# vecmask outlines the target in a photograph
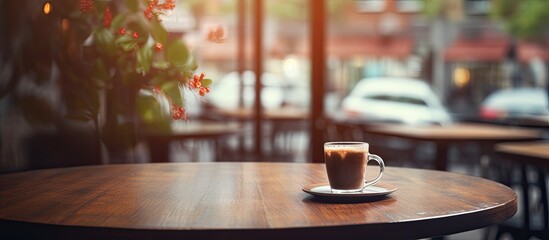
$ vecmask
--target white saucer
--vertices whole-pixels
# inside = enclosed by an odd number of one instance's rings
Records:
[[[319,184],[314,184],[308,185],[302,188],[303,191],[316,196],[328,197],[347,198],[363,198],[378,197],[390,194],[396,190],[396,187],[385,185],[387,184],[379,184],[372,186],[367,186],[364,190],[360,192],[342,193],[333,193],[328,183],[321,183]]]

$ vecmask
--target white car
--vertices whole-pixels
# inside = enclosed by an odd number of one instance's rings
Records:
[[[360,80],[352,90],[349,95],[344,98],[342,102],[342,109],[348,119],[372,122],[386,122],[415,125],[436,124],[443,124],[452,122],[452,118],[430,86],[424,82],[419,80],[407,78],[382,77],[378,78],[368,78]]]
[[[480,115],[481,119],[491,121],[498,121],[512,123],[523,123],[534,122],[537,118],[540,123],[546,122],[545,124],[549,123],[549,101],[547,93],[545,89],[541,88],[521,87],[523,88],[512,88],[499,90],[489,95],[482,103],[480,109]]]

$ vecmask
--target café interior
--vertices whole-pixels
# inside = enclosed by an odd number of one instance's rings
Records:
[[[143,0],[128,1],[88,0],[25,0],[0,2],[0,210],[0,226],[10,239],[121,238],[148,239],[192,238],[203,239],[266,239],[273,238],[310,239],[371,238],[378,239],[549,239],[549,202],[547,196],[549,152],[549,10],[549,2],[533,0]],[[380,155],[384,164],[370,162],[366,175],[380,170],[379,187],[386,191],[384,196],[342,203],[324,199],[336,194],[332,191],[323,196],[302,184],[327,181],[325,147],[327,142],[365,142],[367,155]],[[273,196],[284,191],[260,184],[288,183],[299,171],[298,179],[286,198]],[[224,193],[223,186],[232,189],[236,199],[205,194],[211,192]],[[465,212],[447,197],[476,207]],[[170,198],[154,202],[146,196],[154,193]],[[175,193],[164,189],[193,188]],[[226,207],[229,214],[210,209]],[[155,207],[162,210],[156,215],[148,212]],[[186,212],[187,206],[203,210]],[[123,201],[119,208],[107,207]],[[123,196],[125,191],[138,194]]]

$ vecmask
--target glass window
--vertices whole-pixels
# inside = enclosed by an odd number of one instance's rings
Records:
[[[397,0],[397,7],[400,12],[420,12],[423,8],[423,2],[419,0]]]
[[[357,0],[356,3],[356,9],[360,12],[381,12],[385,9],[386,5],[386,1],[384,0]]]

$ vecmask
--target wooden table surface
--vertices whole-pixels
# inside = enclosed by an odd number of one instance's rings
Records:
[[[144,136],[151,138],[166,138],[174,140],[180,139],[199,138],[214,138],[232,135],[241,133],[244,130],[242,125],[235,123],[229,123],[213,121],[173,121],[171,127],[171,132],[167,133],[155,132],[146,132]]]
[[[305,110],[297,108],[291,107],[283,107],[281,108],[271,109],[267,109],[263,111],[262,117],[267,120],[274,121],[290,121],[309,120],[309,113]],[[227,118],[241,120],[246,120],[254,118],[254,109],[250,108],[239,108],[235,109],[218,109],[214,110],[214,113]]]
[[[352,239],[421,238],[454,233],[480,228],[503,222],[516,213],[516,195],[511,189],[498,183],[480,178],[447,172],[438,171],[388,167],[379,186],[393,186],[398,189],[391,194],[375,201],[343,203],[325,201],[303,192],[302,187],[314,183],[327,182],[324,164],[274,163],[226,163],[173,163],[106,165],[42,170],[4,175],[0,177],[0,229],[5,236],[46,236],[85,239],[100,239],[108,237],[142,239],[316,239]]]
[[[442,170],[447,170],[447,161],[449,144],[453,143],[468,142],[476,142],[481,143],[482,147],[487,150],[491,150],[496,143],[514,141],[530,141],[542,139],[542,132],[530,129],[523,129],[487,124],[463,123],[457,123],[441,126],[436,125],[420,126],[398,125],[381,125],[367,126],[364,130],[369,133],[378,134],[388,136],[404,138],[415,140],[434,142],[437,146],[435,161],[435,169]]]
[[[494,141],[503,140],[507,141],[518,140],[531,140],[540,139],[542,134],[540,131],[529,129],[523,129],[487,124],[463,123],[456,123],[442,126],[436,125],[419,126],[399,125],[380,125],[369,129],[368,131],[381,134],[401,137],[405,137],[418,140],[443,141],[459,141],[463,140],[468,141],[472,140],[477,141]]]
[[[520,186],[517,190],[521,197],[520,211],[523,213],[515,217],[519,220],[512,224],[507,224],[502,226],[498,229],[498,233],[512,232],[520,234],[521,238],[527,239],[534,237],[537,239],[549,239],[549,204],[546,177],[549,166],[549,142],[545,141],[537,141],[539,142],[518,143],[514,142],[497,144],[495,147],[496,155],[500,160],[510,160],[517,164],[513,164],[511,168],[520,170],[517,178],[516,172],[509,169],[506,171],[512,171],[502,176],[513,176],[517,179],[503,178],[503,182],[514,187]],[[536,196],[531,194],[536,192]]]
[[[495,148],[497,153],[505,156],[505,158],[512,159],[519,161],[523,163],[536,165],[539,166],[549,167],[549,142],[545,141],[537,141],[539,142],[516,143],[503,143],[497,144]]]
[[[197,122],[191,121],[187,122],[183,121],[174,121],[171,127],[172,131],[168,133],[164,133],[148,132],[144,133],[144,139],[148,142],[151,162],[166,162],[170,161],[169,156],[170,150],[169,145],[172,141],[183,140],[189,140],[196,139],[209,140],[213,141],[215,148],[217,144],[217,140],[223,139],[227,137],[242,134],[246,131],[241,124],[233,123],[227,123],[211,121],[201,121]]]

